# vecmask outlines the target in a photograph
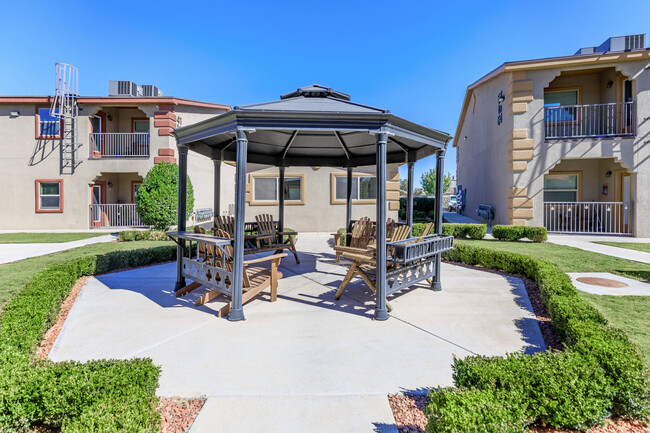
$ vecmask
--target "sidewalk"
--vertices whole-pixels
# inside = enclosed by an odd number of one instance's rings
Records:
[[[34,257],[75,248],[86,245],[97,243],[110,242],[114,241],[117,237],[111,234],[86,239],[61,243],[29,243],[19,244],[15,243],[9,244],[0,244],[0,264],[8,263]]]
[[[553,234],[548,234],[548,242],[556,244],[574,247],[584,250],[620,258],[650,264],[650,253],[605,245],[598,244],[594,242],[614,242],[645,243],[650,243],[650,239],[646,238],[619,237],[613,236],[568,235]]]

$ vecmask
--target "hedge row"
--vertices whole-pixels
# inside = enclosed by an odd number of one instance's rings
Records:
[[[117,251],[101,255],[84,257],[45,267],[9,302],[0,318],[0,426],[2,431],[26,430],[35,425],[60,428],[62,432],[153,432],[159,430],[159,416],[155,410],[159,370],[150,359],[112,360],[100,360],[83,363],[42,361],[35,358],[34,352],[44,333],[56,320],[61,304],[79,277],[103,273],[118,269],[147,265],[175,259],[176,250],[171,245],[152,248],[128,251]]]
[[[485,431],[490,432],[522,432],[533,422],[557,427],[584,430],[610,416],[643,419],[650,414],[650,381],[641,357],[636,347],[623,332],[608,325],[604,317],[579,296],[569,277],[553,264],[535,258],[468,245],[456,245],[453,250],[442,254],[446,259],[529,277],[537,283],[555,329],[565,345],[564,352],[550,351],[532,355],[510,354],[505,357],[487,357],[477,356],[454,360],[453,369],[456,389],[444,389],[430,393],[431,400],[426,409],[429,420],[427,432]]]
[[[456,238],[464,238],[469,237],[473,239],[480,239],[484,238],[487,232],[487,226],[484,224],[462,224],[442,223],[442,234],[447,235],[452,235]],[[415,237],[420,236],[423,232],[426,224],[422,223],[414,223],[412,230],[412,236]]]
[[[504,225],[494,225],[492,228],[492,234],[494,238],[501,240],[516,241],[523,238],[527,238],[534,242],[544,242],[548,239],[546,227],[530,226]]]
[[[154,230],[139,231],[135,230],[130,230],[128,231],[121,231],[118,235],[117,240],[118,242],[141,241],[167,241],[171,239],[166,235],[164,231]]]

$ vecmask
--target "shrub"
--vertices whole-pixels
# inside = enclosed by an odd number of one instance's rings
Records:
[[[444,253],[442,258],[529,277],[537,283],[555,329],[566,347],[564,352],[548,352],[532,355],[510,354],[505,357],[489,357],[476,356],[454,361],[453,370],[457,391],[446,390],[431,393],[431,402],[427,408],[429,432],[474,431],[508,432],[525,430],[526,425],[536,422],[563,428],[585,429],[609,416],[643,419],[650,413],[650,383],[647,372],[637,349],[622,331],[608,326],[604,317],[579,296],[569,277],[556,266],[548,262],[526,256],[467,245],[457,245],[451,250]],[[504,230],[504,236],[512,231]]]
[[[152,167],[145,177],[136,197],[136,209],[143,224],[155,227],[160,230],[165,230],[177,222],[178,208],[178,165],[164,162]],[[187,198],[186,207],[187,211],[186,218],[190,218],[193,211],[194,203],[193,187],[188,175],[187,180]]]
[[[164,231],[156,230],[139,231],[135,230],[129,231],[123,231],[118,234],[117,240],[118,242],[141,241],[167,241],[171,239],[166,235]]]
[[[84,363],[72,362],[53,363],[34,359],[34,351],[43,334],[56,318],[62,302],[78,278],[85,275],[91,275],[128,267],[135,267],[174,259],[176,250],[172,245],[129,251],[117,251],[101,255],[83,257],[47,266],[39,271],[21,291],[11,299],[0,318],[0,430],[27,430],[30,426],[42,424],[66,432],[158,431],[159,417],[155,410],[156,392],[160,370],[148,359],[116,360],[101,360]]]
[[[492,233],[493,237],[500,240],[515,241],[523,238],[527,238],[534,242],[543,242],[547,240],[547,230],[545,227],[529,226],[501,225],[494,225],[492,228]]]
[[[473,239],[477,239],[478,240],[484,238],[487,232],[487,225],[483,224],[468,224],[446,223],[442,223],[442,234],[447,235],[452,235],[456,238],[464,239],[468,236]]]

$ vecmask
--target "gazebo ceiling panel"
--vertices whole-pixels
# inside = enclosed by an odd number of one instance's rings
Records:
[[[179,145],[187,145],[191,150],[212,158],[235,161],[235,133],[238,129],[247,131],[248,141],[248,162],[253,163],[302,166],[359,166],[375,164],[376,134],[380,132],[388,132],[387,158],[389,163],[400,163],[418,160],[445,148],[451,137],[446,133],[421,126],[393,115],[387,110],[351,102],[348,95],[322,86],[312,85],[282,96],[278,101],[235,107],[232,111],[174,131]]]

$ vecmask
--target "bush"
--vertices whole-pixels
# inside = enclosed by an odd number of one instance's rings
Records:
[[[164,231],[154,230],[140,231],[134,230],[129,231],[123,231],[118,234],[117,240],[118,242],[141,241],[167,241],[171,239],[166,235]]]
[[[442,234],[447,235],[452,235],[456,238],[464,239],[469,236],[470,238],[478,240],[484,238],[487,232],[487,225],[483,224],[466,224],[446,223],[442,223]]]
[[[526,276],[536,282],[555,329],[565,345],[565,352],[550,351],[533,355],[510,354],[505,357],[489,357],[475,356],[453,361],[454,381],[458,389],[431,393],[431,402],[427,408],[429,432],[475,431],[509,432],[525,430],[525,426],[532,423],[548,424],[560,428],[585,429],[610,416],[644,419],[650,412],[650,383],[647,372],[637,349],[623,332],[607,325],[605,318],[578,295],[569,277],[556,266],[548,262],[530,257],[468,245],[457,245],[451,250],[442,254],[445,259]]]
[[[515,241],[523,238],[527,238],[532,241],[540,243],[547,240],[547,230],[545,227],[529,226],[501,225],[494,225],[492,228],[492,233],[493,237],[500,240]]]
[[[136,197],[136,210],[143,224],[148,225],[160,230],[165,230],[169,227],[176,224],[178,215],[178,184],[179,170],[176,164],[164,162],[152,167],[145,177]],[[194,197],[192,184],[188,175],[187,180],[187,196],[186,207],[187,211],[186,218],[190,218],[194,205]]]
[[[61,304],[78,278],[85,275],[93,275],[127,267],[136,267],[175,259],[176,249],[172,245],[129,251],[117,251],[101,255],[83,257],[47,266],[39,271],[21,291],[11,299],[0,318],[0,429],[6,431],[12,429],[25,430],[34,425],[45,425],[66,432],[158,431],[159,417],[155,410],[159,370],[150,359],[102,360],[84,363],[72,362],[53,363],[34,359],[34,351],[43,334],[57,317]]]

